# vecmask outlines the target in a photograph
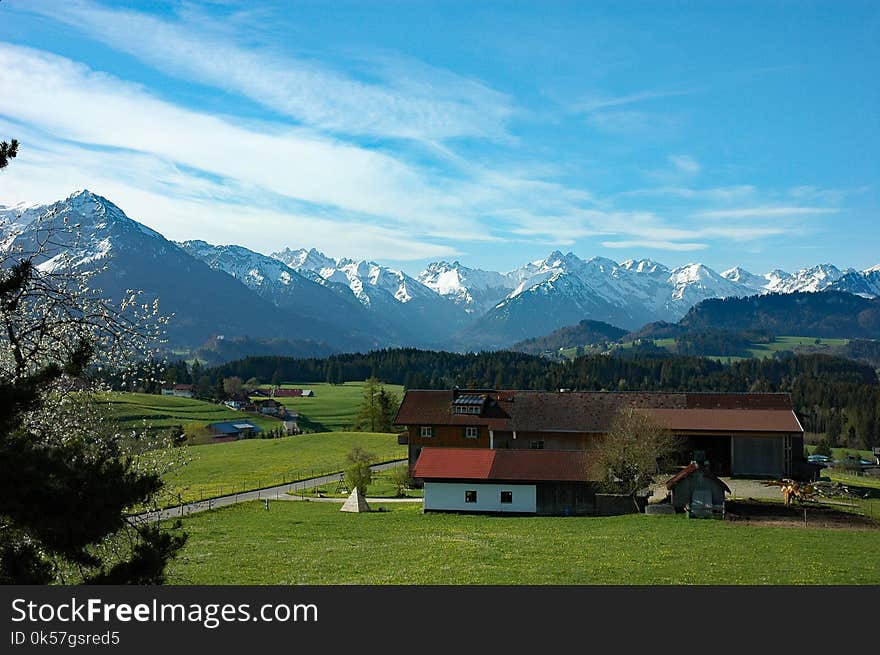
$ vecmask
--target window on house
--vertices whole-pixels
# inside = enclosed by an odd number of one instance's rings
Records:
[[[465,427],[465,438],[479,438],[479,427]]]
[[[545,447],[545,442],[542,440],[534,440],[530,441],[530,448],[533,449],[544,449]]]
[[[430,426],[422,426],[421,429],[421,433],[420,433],[422,438],[428,438],[433,437],[433,428]]]
[[[503,504],[508,504],[512,503],[512,491],[500,491],[500,502]]]
[[[477,503],[477,490],[465,490],[465,503]]]

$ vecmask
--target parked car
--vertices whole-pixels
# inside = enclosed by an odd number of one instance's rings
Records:
[[[807,461],[814,464],[829,465],[832,461],[830,457],[823,455],[812,454],[807,457]]]
[[[842,459],[834,460],[833,464],[836,466],[845,468],[854,469],[858,468],[862,469],[875,466],[875,463],[862,457],[848,456]]]

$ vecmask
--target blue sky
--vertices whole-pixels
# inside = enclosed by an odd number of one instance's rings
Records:
[[[23,143],[19,159],[0,176],[0,204],[55,200],[83,187],[106,196],[134,217],[171,238],[242,244],[262,252],[314,246],[333,256],[367,257],[415,273],[432,259],[459,259],[463,264],[506,271],[557,249],[618,260],[649,257],[672,266],[701,261],[720,271],[737,264],[759,273],[778,267],[791,270],[821,262],[862,269],[880,263],[880,4],[873,2],[339,2],[99,2],[91,0],[6,0],[0,4],[0,138],[16,137]]]

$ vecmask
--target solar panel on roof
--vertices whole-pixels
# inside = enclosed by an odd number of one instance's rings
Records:
[[[465,394],[460,396],[455,399],[454,404],[465,405],[481,405],[485,402],[486,398],[485,396],[476,395],[472,394]]]

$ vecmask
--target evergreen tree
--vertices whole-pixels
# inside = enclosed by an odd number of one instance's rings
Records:
[[[138,451],[159,454],[156,443],[130,443],[102,418],[93,399],[91,373],[97,365],[113,368],[116,376],[135,340],[153,341],[155,334],[133,305],[128,314],[112,307],[88,283],[89,275],[63,268],[43,273],[34,264],[44,254],[40,246],[37,251],[0,254],[0,346],[9,356],[0,360],[0,584],[90,583],[95,584],[147,584],[164,582],[164,567],[186,540],[184,536],[171,533],[158,523],[132,521],[126,514],[132,507],[148,505],[163,486],[159,472],[144,465]],[[17,155],[17,141],[0,143],[0,169]]]

